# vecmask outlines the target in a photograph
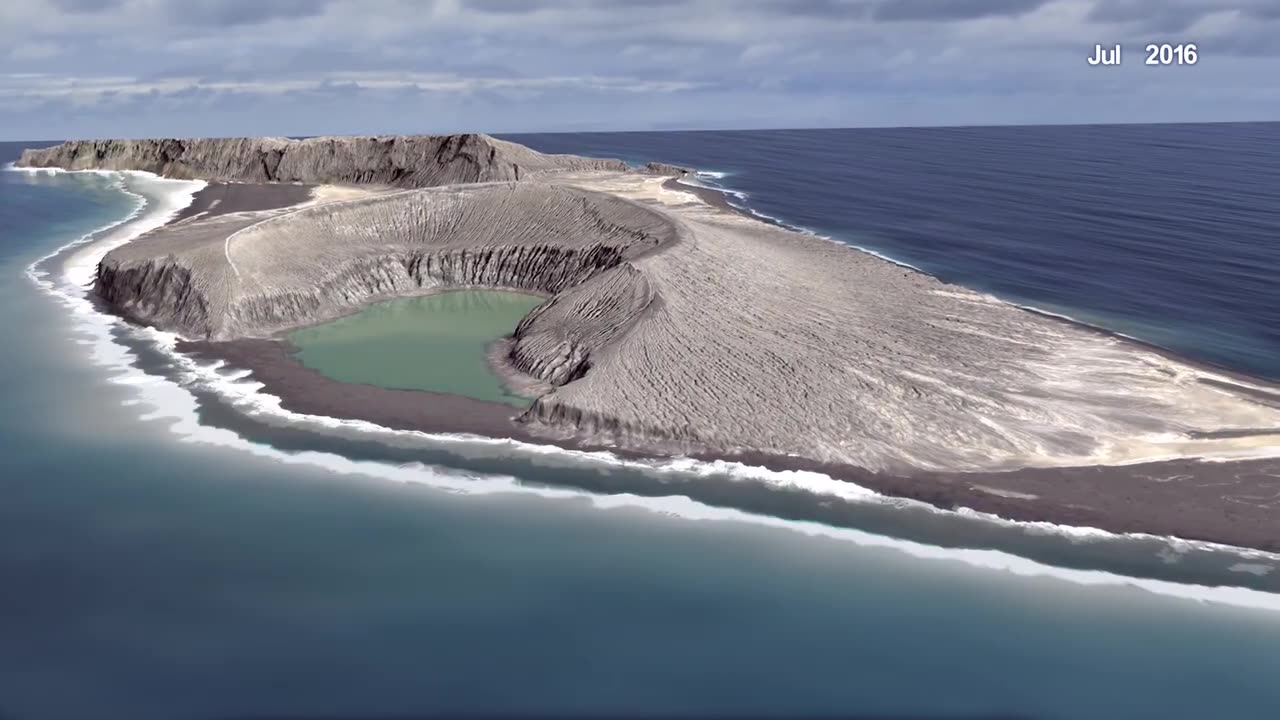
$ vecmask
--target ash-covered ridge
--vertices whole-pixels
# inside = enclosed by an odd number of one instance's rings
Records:
[[[16,164],[20,167],[53,167],[71,170],[96,169],[145,171],[172,178],[233,182],[336,183],[374,184],[405,188],[429,187],[449,184],[521,180],[556,171],[606,170],[623,171],[628,167],[622,161],[540,153],[523,146],[481,134],[419,135],[289,138],[225,138],[106,140],[76,140],[45,149],[26,149]]]

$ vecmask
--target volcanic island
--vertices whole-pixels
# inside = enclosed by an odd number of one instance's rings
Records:
[[[472,434],[633,456],[721,459],[774,469],[817,471],[885,493],[949,508],[967,507],[1009,518],[1187,538],[1280,552],[1280,461],[1265,456],[1280,445],[1280,390],[1267,382],[1179,358],[1159,348],[1013,305],[845,245],[756,217],[695,181],[693,170],[660,162],[637,168],[618,160],[547,154],[482,134],[455,135],[73,141],[23,153],[19,167],[139,171],[209,182],[170,223],[109,252],[98,266],[93,292],[114,314],[180,335],[180,350],[248,370],[287,410],[314,415],[359,419],[396,429]],[[505,383],[530,398],[525,408],[454,395],[339,382],[301,364],[285,335],[395,298],[474,289],[517,291],[544,299],[490,349],[488,361]]]

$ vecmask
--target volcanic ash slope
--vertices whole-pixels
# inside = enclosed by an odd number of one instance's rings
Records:
[[[107,254],[99,269],[97,292],[123,314],[195,337],[221,339],[259,336],[340,315],[377,299],[455,287],[499,287],[541,292],[550,298],[521,321],[508,348],[511,365],[551,386],[519,420],[537,431],[662,452],[756,451],[880,469],[917,468],[969,469],[1124,462],[1193,455],[1242,456],[1276,447],[1280,411],[1266,393],[1249,393],[1135,344],[1040,316],[836,244],[710,207],[692,195],[663,188],[663,178],[609,169],[567,159],[535,179],[412,190],[282,212],[191,219],[161,229]]]
[[[538,400],[531,414],[553,426],[564,424],[617,437],[663,438],[677,446],[761,450],[882,469],[906,466],[955,469],[1127,462],[1189,455],[1248,456],[1280,443],[1280,395],[1256,395],[1205,382],[1205,374],[1133,343],[1033,313],[828,241],[714,209],[651,178],[582,176],[580,185],[645,203],[679,223],[681,242],[631,261],[656,298],[643,318],[615,342],[592,352],[590,373]],[[1252,430],[1231,438],[1193,439],[1199,433],[1229,429]]]

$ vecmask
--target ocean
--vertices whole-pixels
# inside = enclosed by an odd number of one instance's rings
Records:
[[[0,718],[400,717],[439,713],[840,715],[873,717],[1274,718],[1280,710],[1280,558],[1201,544],[1002,521],[889,499],[810,473],[773,473],[726,464],[639,463],[496,441],[415,435],[284,413],[241,376],[174,356],[170,336],[125,325],[99,312],[83,294],[96,256],[181,207],[196,185],[133,175],[0,172],[0,310],[8,340],[0,345],[0,445]],[[528,135],[511,138],[539,149],[691,164],[757,212],[1023,304],[1137,337],[1201,360],[1266,377],[1280,378],[1280,298],[1272,280],[1280,269],[1280,124],[1257,125]],[[0,144],[0,165],[14,160],[24,144]]]

